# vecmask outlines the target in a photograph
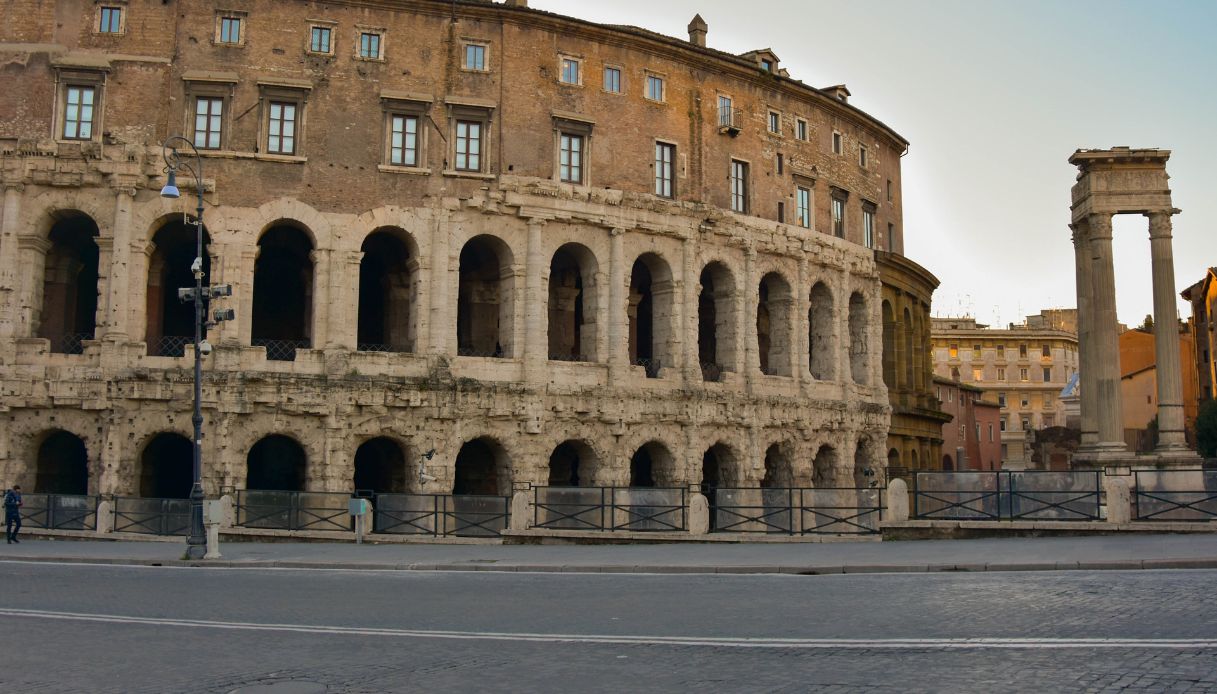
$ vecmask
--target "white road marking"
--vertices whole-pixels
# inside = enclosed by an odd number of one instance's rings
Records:
[[[934,638],[841,639],[753,638],[529,633],[424,630],[314,625],[280,624],[161,618],[5,608],[0,608],[0,616],[50,620],[225,630],[301,633],[305,634],[460,640],[476,640],[623,645],[654,645],[735,648],[808,649],[868,649],[891,650],[918,649],[1139,649],[1206,650],[1217,649],[1217,639],[1019,638]]]

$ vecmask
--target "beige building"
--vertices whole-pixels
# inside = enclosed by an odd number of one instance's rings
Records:
[[[991,328],[970,318],[933,318],[932,325],[934,371],[937,376],[982,388],[983,398],[1000,406],[999,428],[1001,432],[1003,469],[1020,469],[1031,464],[1027,441],[1028,431],[1066,425],[1064,409],[1060,400],[1061,392],[1079,367],[1075,312],[1067,309],[1051,309],[1027,318],[1022,325],[1011,324],[1005,328]]]

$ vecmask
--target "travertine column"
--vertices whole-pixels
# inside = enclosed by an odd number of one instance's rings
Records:
[[[810,296],[809,278],[810,274],[809,263],[806,254],[802,254],[799,261],[797,286],[795,292],[793,329],[795,333],[791,338],[793,356],[792,373],[801,386],[805,386],[812,381],[810,370],[810,327],[807,321],[809,312]]]
[[[538,219],[529,219],[526,254],[524,307],[522,312],[524,323],[524,375],[526,381],[539,382],[546,380],[545,370],[548,359],[548,346],[547,333],[548,325],[547,294],[545,290],[547,270],[542,245],[542,230],[546,221]]]
[[[609,285],[609,310],[608,321],[610,378],[614,383],[619,382],[628,371],[627,310],[627,292],[624,253],[624,229],[614,228],[611,233]]]
[[[1071,225],[1075,250],[1075,266],[1077,297],[1077,323],[1079,347],[1079,372],[1081,399],[1081,446],[1083,450],[1093,447],[1098,441],[1096,404],[1097,388],[1097,369],[1093,352],[1094,344],[1091,331],[1091,266],[1088,239],[1088,224],[1084,221]]]
[[[682,351],[684,379],[687,387],[700,387],[703,380],[700,365],[698,331],[698,305],[699,279],[694,267],[694,242],[692,236],[684,239],[682,250],[682,266],[683,292],[681,297],[683,316],[683,347]]]
[[[448,354],[449,339],[455,335],[455,322],[448,319],[448,301],[450,277],[449,238],[450,228],[446,218],[436,220],[431,239],[431,247],[432,255],[429,300],[430,333],[429,338],[431,354]]]
[[[311,349],[335,348],[338,346],[331,343],[331,334],[329,321],[331,289],[330,281],[331,275],[331,251],[327,249],[319,249],[311,252],[309,257],[313,264],[314,279],[311,306],[312,320],[309,335]]]
[[[108,267],[99,268],[107,275],[107,289],[104,331],[100,337],[108,341],[123,342],[128,341],[130,337],[127,318],[128,304],[132,302],[132,295],[130,291],[131,259],[131,228],[133,199],[136,191],[132,189],[117,189],[115,197],[115,210],[113,222],[113,240]]]
[[[1180,348],[1173,261],[1171,211],[1148,213],[1151,248],[1154,314],[1156,371],[1158,395],[1158,424],[1159,440],[1156,450],[1161,453],[1188,452],[1184,431]]]
[[[247,347],[251,345],[252,337],[254,287],[257,259],[260,253],[260,246],[242,246],[236,249],[237,260],[235,269],[229,278],[227,263],[224,272],[225,282],[233,284],[233,292],[238,304],[236,320],[238,328],[237,340],[239,345]],[[233,249],[232,244],[227,247]],[[235,254],[229,253],[225,257]]]
[[[1112,247],[1112,220],[1110,214],[1100,213],[1089,215],[1089,240],[1092,274],[1090,323],[1093,363],[1096,367],[1097,429],[1098,435],[1097,450],[1108,453],[1126,453],[1127,449],[1123,439],[1122,398],[1119,369],[1118,324],[1116,310],[1114,269]]]
[[[745,382],[749,393],[759,372],[760,366],[756,324],[759,296],[759,292],[756,283],[756,248],[750,245],[745,249],[745,265],[742,292],[744,309],[740,311],[742,324],[738,333],[742,336],[744,348],[744,370]]]
[[[17,309],[20,293],[18,284],[19,268],[18,229],[21,197],[24,188],[20,184],[6,183],[4,187],[3,211],[0,217],[0,337],[12,337],[17,335]]]
[[[332,251],[330,261],[332,269],[328,303],[336,309],[330,315],[326,346],[355,351],[358,346],[358,321],[360,297],[359,297],[362,251]]]

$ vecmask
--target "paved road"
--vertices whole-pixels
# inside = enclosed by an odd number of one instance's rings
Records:
[[[5,636],[0,653],[0,689],[16,691],[178,692],[583,691],[1037,691],[1217,691],[1217,572],[1207,570],[801,576],[619,575],[126,567],[0,562],[0,619]]]

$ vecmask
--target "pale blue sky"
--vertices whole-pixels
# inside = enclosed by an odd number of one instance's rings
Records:
[[[1217,264],[1217,68],[1217,1],[1011,0],[851,0],[847,3],[789,0],[746,3],[735,0],[615,0],[595,3],[572,0],[533,0],[530,6],[599,22],[634,25],[684,38],[689,20],[699,12],[709,25],[708,45],[734,53],[771,46],[794,77],[816,86],[847,83],[853,103],[893,127],[913,144],[903,163],[906,253],[936,274],[942,282],[934,301],[937,315],[970,313],[983,322],[1006,323],[1049,306],[1074,306],[1073,252],[1069,234],[1069,193],[1076,171],[1066,160],[1076,148],[1162,147],[1174,151],[1168,166],[1175,204],[1184,212],[1174,218],[1176,278],[1179,291],[1201,278],[1206,267]],[[1144,217],[1117,217],[1115,244],[1119,320],[1136,325],[1152,308],[1148,231]]]

